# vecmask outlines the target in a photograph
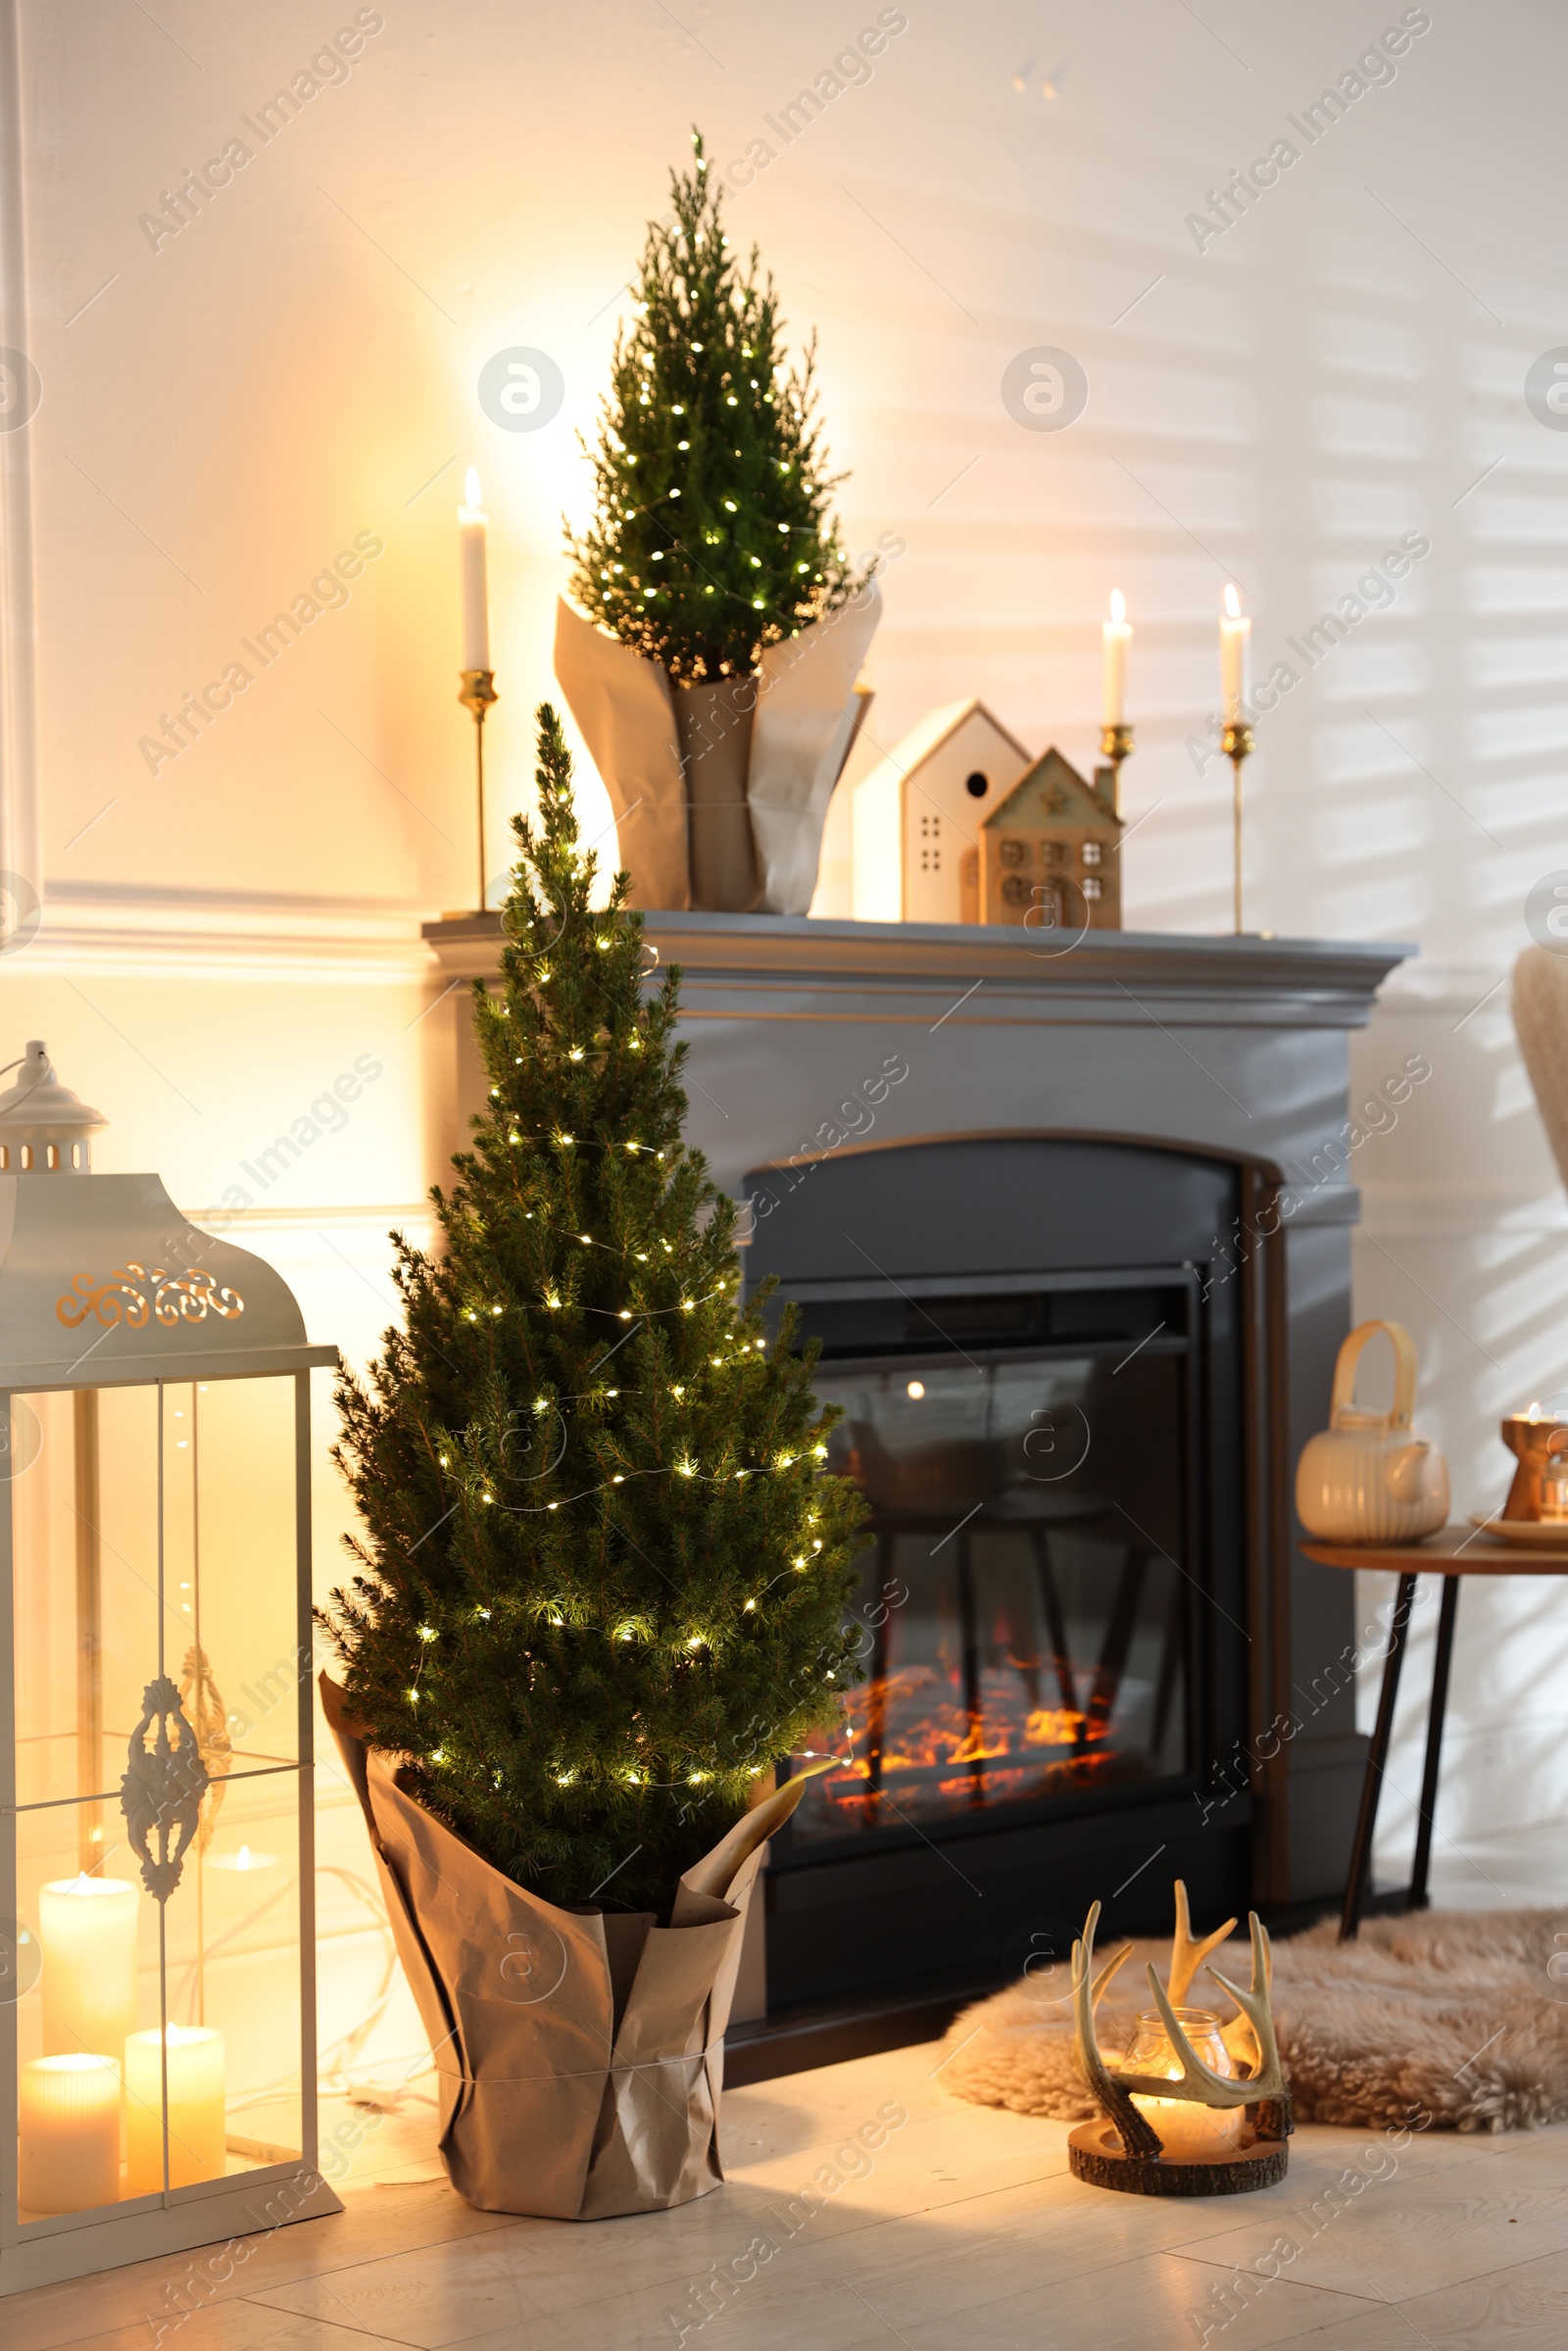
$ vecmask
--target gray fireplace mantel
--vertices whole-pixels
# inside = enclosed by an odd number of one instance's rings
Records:
[[[760,1165],[821,1150],[839,1107],[896,1053],[909,1068],[858,1136],[884,1142],[979,1131],[1092,1132],[1215,1147],[1274,1163],[1298,1196],[1298,1213],[1308,1221],[1352,1221],[1357,1208],[1341,1139],[1349,1117],[1346,1031],[1365,1026],[1378,986],[1414,949],[1404,945],[1157,933],[1093,933],[1054,946],[1051,935],[1000,927],[876,924],[779,916],[650,912],[644,922],[662,966],[681,966],[683,1030],[690,1043],[691,1134],[730,1191]],[[502,935],[498,915],[451,916],[424,929],[446,980],[495,975]],[[465,1017],[457,1038],[463,1106],[476,1108],[483,1095]]]

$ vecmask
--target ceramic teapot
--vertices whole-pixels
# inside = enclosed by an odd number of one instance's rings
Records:
[[[1296,1495],[1298,1516],[1309,1536],[1336,1543],[1372,1544],[1417,1541],[1443,1527],[1448,1514],[1449,1489],[1446,1460],[1436,1445],[1411,1433],[1417,1375],[1416,1349],[1408,1332],[1400,1325],[1376,1319],[1359,1325],[1342,1345],[1335,1367],[1329,1428],[1307,1443],[1298,1464]],[[1387,1412],[1355,1405],[1355,1376],[1365,1344],[1381,1331],[1394,1346],[1396,1371],[1395,1400]]]

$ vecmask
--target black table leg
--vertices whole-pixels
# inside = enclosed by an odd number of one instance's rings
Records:
[[[1370,1879],[1372,1842],[1382,1779],[1391,1740],[1398,1682],[1418,1576],[1414,1571],[1400,1574],[1390,1631],[1378,1709],[1357,1819],[1339,1938],[1342,1942],[1355,1938]]]
[[[1415,1852],[1408,1902],[1410,1910],[1423,1909],[1429,1905],[1428,1881],[1435,1808],[1437,1801],[1442,1742],[1451,1662],[1460,1576],[1445,1576],[1435,1651],[1429,1721]]]

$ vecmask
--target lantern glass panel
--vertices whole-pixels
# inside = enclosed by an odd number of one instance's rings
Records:
[[[309,1653],[299,1650],[295,1380],[292,1375],[28,1394],[11,1399],[11,1478],[17,1749],[17,1919],[39,1952],[13,2009],[18,2040],[18,2223],[59,2228],[62,2215],[186,2189],[299,2157],[303,2144],[299,1712]]]

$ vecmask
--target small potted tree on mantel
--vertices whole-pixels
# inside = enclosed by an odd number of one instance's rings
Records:
[[[446,1248],[432,1257],[394,1236],[403,1316],[366,1379],[342,1375],[339,1460],[360,1508],[355,1573],[320,1617],[341,1657],[341,1684],[322,1690],[372,1831],[393,1921],[442,2075],[443,2152],[458,2189],[484,2208],[587,2218],[679,2202],[716,2183],[716,2068],[757,1846],[793,1805],[798,1778],[757,1805],[771,1765],[803,1743],[858,1671],[845,1614],[863,1505],[852,1485],[823,1471],[827,1428],[788,1316],[775,1342],[741,1290],[733,1206],[683,1140],[675,970],[649,990],[641,926],[618,876],[608,907],[591,906],[595,860],[578,850],[567,754],[553,710],[540,710],[538,824],[514,820],[522,855],[505,909],[502,988],[475,987],[475,1026],[491,1088],[452,1190],[432,1195]]]
[[[878,570],[892,539],[858,571],[847,560],[830,508],[833,489],[815,410],[814,336],[799,368],[788,367],[772,278],[760,278],[757,249],[743,272],[723,228],[721,187],[695,130],[693,170],[671,175],[671,218],[649,225],[631,328],[617,335],[595,466],[596,514],[567,544],[575,568],[558,615],[556,672],[610,792],[639,906],[806,913],[811,900],[827,806],[865,706],[855,685],[879,615]]]

